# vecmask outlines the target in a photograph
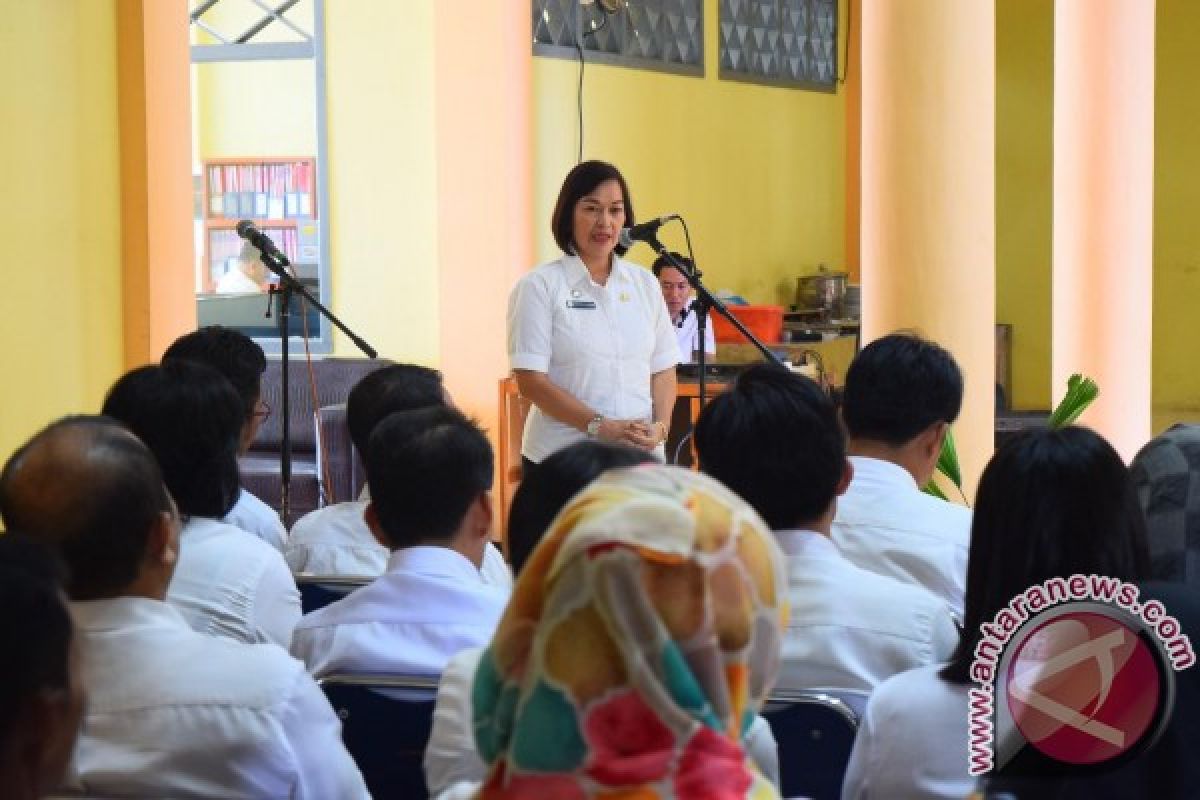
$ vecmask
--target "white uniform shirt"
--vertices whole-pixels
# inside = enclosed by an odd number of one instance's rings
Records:
[[[241,488],[235,505],[222,521],[255,535],[283,554],[288,533],[277,512],[261,499]]]
[[[212,519],[190,517],[180,536],[180,556],[168,590],[167,602],[177,608],[191,627],[201,633],[232,638],[244,642],[272,642],[285,648],[289,646],[293,629],[301,616],[300,594],[281,554],[263,541],[241,529]]]
[[[679,363],[692,363],[694,352],[699,350],[698,341],[698,316],[691,308],[691,301],[685,308],[683,319],[675,322],[675,330],[680,354]],[[704,353],[716,355],[716,346],[711,317],[706,321]]]
[[[367,526],[363,516],[369,500],[365,499],[326,506],[308,513],[294,524],[286,547],[285,558],[293,573],[300,574],[376,577],[384,572],[391,552],[377,541]],[[511,571],[501,553],[493,543],[485,548],[480,573],[485,583],[510,590],[513,582]]]
[[[424,768],[427,786],[432,798],[443,792],[465,782],[477,788],[486,776],[487,768],[478,754],[473,732],[472,693],[475,673],[484,648],[477,647],[459,652],[447,664],[440,679],[430,738],[424,756]],[[744,748],[763,775],[775,785],[779,785],[779,771],[777,745],[769,725],[762,716],[757,716],[745,735]]]
[[[262,293],[262,287],[245,274],[239,267],[232,267],[218,281],[215,287],[215,293],[222,294]]]
[[[342,743],[340,723],[323,694],[299,663],[273,644],[250,645],[195,633],[171,605],[146,598],[126,597],[72,604],[88,700],[84,720],[65,786],[91,796],[270,798],[313,800],[369,797],[361,775]]]
[[[854,475],[846,493],[839,497],[831,537],[846,557],[864,569],[922,586],[943,598],[961,620],[971,523],[971,510],[922,493],[911,474],[902,467],[884,460],[852,456]]]
[[[417,546],[396,550],[389,559],[387,571],[370,584],[305,617],[296,628],[291,651],[318,677],[338,673],[371,673],[417,675],[440,675],[450,657],[466,648],[482,646],[489,642],[508,600],[508,590],[484,584],[477,568],[465,557],[447,547]]]
[[[975,780],[968,775],[968,686],[949,683],[937,676],[943,665],[933,665],[894,676],[880,684],[871,695],[857,734],[843,785],[842,800],[865,800],[869,798],[921,798],[955,800],[967,797],[975,787]]]
[[[661,291],[652,272],[616,257],[605,287],[594,283],[582,261],[577,256],[566,256],[530,271],[517,283],[510,297],[508,315],[508,349],[511,369],[544,372],[551,382],[605,418],[652,421],[651,375],[678,364],[679,349]],[[537,464],[559,449],[585,437],[584,433],[548,416],[535,406],[526,419],[521,454]]]
[[[896,673],[949,659],[960,638],[946,603],[923,589],[861,569],[844,558],[828,538],[814,531],[776,531],[776,537],[787,558],[788,588],[791,611],[782,642],[781,669],[777,686],[788,690],[823,687],[868,690]]]

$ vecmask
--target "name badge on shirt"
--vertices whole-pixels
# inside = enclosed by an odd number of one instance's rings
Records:
[[[580,309],[595,310],[597,306],[595,302],[591,300],[579,300],[574,299],[566,301],[566,307],[572,309]]]

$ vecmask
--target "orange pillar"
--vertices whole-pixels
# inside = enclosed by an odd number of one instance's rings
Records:
[[[1055,11],[1052,386],[1056,403],[1072,373],[1082,372],[1096,379],[1102,394],[1081,420],[1105,435],[1125,458],[1130,459],[1151,433],[1152,260],[1154,118],[1155,3],[1148,0],[1057,0]]]
[[[507,375],[506,318],[508,291],[532,264],[532,56],[528,15],[516,14],[510,4],[484,0],[463,0],[436,5],[436,90],[440,367],[457,404],[482,421],[496,439],[504,433],[496,430],[498,381]]]
[[[195,327],[196,315],[192,273],[193,257],[190,103],[188,11],[186,0],[119,0],[117,7],[118,55],[118,108],[120,137],[122,242],[125,364],[129,367],[155,360],[177,335]]]
[[[993,450],[995,257],[994,186],[995,11],[992,0],[872,0],[855,7],[861,23],[861,254],[864,342],[898,329],[914,329],[950,349],[966,375],[966,397],[955,432],[969,492]]]

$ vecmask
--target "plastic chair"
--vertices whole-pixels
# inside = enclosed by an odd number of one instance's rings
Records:
[[[296,576],[296,581],[301,597],[302,613],[308,614],[341,599],[353,591],[371,582],[373,578],[366,576],[353,576],[301,574]]]
[[[867,692],[850,690],[814,689],[800,691],[778,690],[771,694],[761,713],[767,720],[778,745],[781,793],[785,797],[806,797],[819,800],[840,798],[842,784]]]
[[[331,675],[319,681],[330,703],[342,722],[343,741],[362,773],[371,795],[377,798],[409,798],[423,800],[429,796],[423,772],[423,755],[430,736],[438,682],[436,677],[361,675]]]

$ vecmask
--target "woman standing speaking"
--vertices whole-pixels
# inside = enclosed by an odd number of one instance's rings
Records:
[[[518,282],[510,296],[508,315],[508,348],[510,363],[521,394],[533,404],[524,431],[521,460],[527,473],[553,452],[586,436],[655,451],[664,443],[676,393],[675,370],[679,352],[660,288],[650,272],[620,258],[619,232],[636,219],[624,176],[611,164],[590,160],[573,167],[562,185],[551,220],[554,239],[565,255],[531,271]]]

